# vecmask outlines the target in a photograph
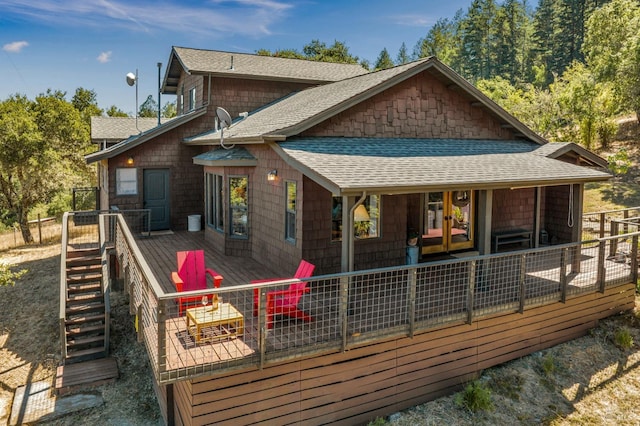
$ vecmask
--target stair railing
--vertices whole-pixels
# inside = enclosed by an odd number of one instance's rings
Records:
[[[60,332],[61,352],[62,360],[67,359],[66,330],[65,326],[66,316],[67,284],[67,275],[66,271],[67,255],[68,230],[69,212],[64,212],[62,220],[61,249],[60,280],[60,289],[59,293],[60,297],[59,310],[59,324]]]
[[[113,216],[108,216],[101,214],[99,217],[99,230],[100,250],[102,271],[101,278],[101,287],[104,299],[105,313],[104,347],[105,355],[107,357],[109,353],[110,319],[111,310],[110,301],[110,294],[109,261],[109,250],[107,245],[111,243],[107,237],[108,230],[112,228],[105,226],[105,218],[109,219],[109,223],[113,220]]]

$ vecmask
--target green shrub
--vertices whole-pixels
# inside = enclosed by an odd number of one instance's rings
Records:
[[[12,271],[10,265],[0,262],[0,286],[5,286],[14,285],[16,280],[18,279],[28,272],[26,269],[24,269],[17,271]]]
[[[380,417],[376,417],[373,421],[371,421],[366,425],[369,426],[382,426],[387,424],[386,420],[385,419]]]
[[[556,370],[556,363],[554,358],[549,352],[542,360],[541,365],[543,372],[548,376],[552,375]]]
[[[615,345],[624,350],[629,349],[634,346],[633,338],[629,329],[623,327],[615,331],[614,336],[614,341]]]
[[[475,380],[467,385],[464,390],[456,395],[455,400],[456,405],[466,408],[473,412],[492,410],[494,407],[491,398],[491,391],[484,384],[477,380]]]

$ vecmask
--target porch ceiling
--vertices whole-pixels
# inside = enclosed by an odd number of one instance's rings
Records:
[[[574,165],[535,153],[540,144],[524,141],[430,139],[355,138],[302,138],[271,145],[274,149],[290,164],[333,193],[339,195],[355,194],[366,190],[371,193],[404,193],[441,190],[506,188],[513,187],[542,186],[606,180],[610,178],[609,174],[601,170]]]

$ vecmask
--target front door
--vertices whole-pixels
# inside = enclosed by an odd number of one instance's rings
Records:
[[[473,215],[474,211],[473,204],[473,191],[441,192],[429,192],[424,195],[422,253],[426,254],[459,250],[473,247],[473,226],[474,220]]]
[[[165,230],[170,228],[170,211],[169,188],[169,169],[145,169],[143,174],[144,208],[150,210],[151,214],[151,222],[150,227],[152,231],[157,230]]]

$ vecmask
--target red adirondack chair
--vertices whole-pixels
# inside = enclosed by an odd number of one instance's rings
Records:
[[[292,284],[285,290],[267,292],[266,303],[267,316],[266,314],[267,328],[273,328],[273,315],[284,315],[295,318],[301,319],[308,322],[314,320],[311,316],[297,307],[302,295],[310,291],[307,282],[301,281]],[[302,259],[293,279],[310,278],[312,275],[316,266]],[[254,316],[258,316],[259,292],[259,288],[254,288]],[[256,280],[251,281],[251,283],[258,283],[290,279],[288,276],[287,278],[275,278]]]
[[[195,250],[193,251],[183,251],[177,252],[177,272],[172,272],[171,277],[177,292],[207,289],[207,280],[206,276],[210,275],[213,282],[213,288],[219,288],[223,279],[224,278],[213,269],[205,268],[204,250]],[[177,299],[179,306],[179,315],[182,316],[185,309],[201,304],[202,296],[197,297],[181,297]],[[209,294],[209,303],[212,303],[213,294]]]

